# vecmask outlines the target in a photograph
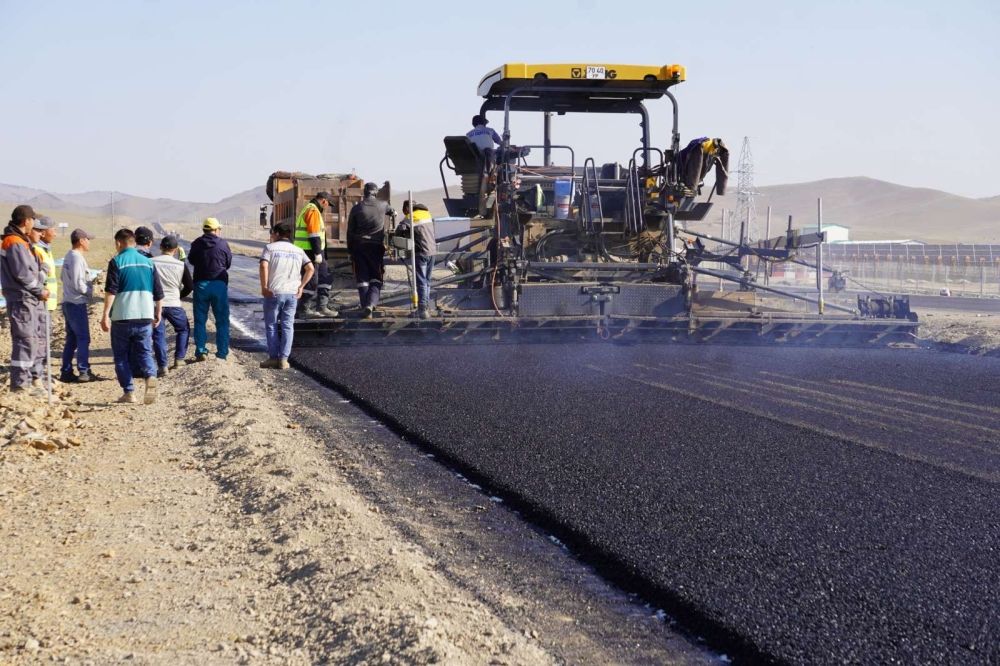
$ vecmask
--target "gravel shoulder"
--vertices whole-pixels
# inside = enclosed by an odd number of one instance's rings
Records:
[[[237,350],[228,361],[186,365],[161,382],[158,400],[151,406],[111,404],[120,392],[114,380],[58,388],[55,404],[9,395],[5,371],[0,377],[0,662],[16,664],[47,660],[100,664],[128,658],[143,663],[673,663],[704,663],[715,659],[696,642],[673,631],[663,616],[610,587],[552,540],[421,452],[372,421],[356,407],[296,372],[261,371],[254,356]],[[94,332],[94,370],[113,376],[107,335]],[[0,329],[0,353],[10,354],[9,331]]]
[[[981,355],[993,356],[1000,355],[1000,315],[987,312],[981,313],[939,309],[921,309],[918,313],[920,317],[919,339],[931,344],[942,350]]]

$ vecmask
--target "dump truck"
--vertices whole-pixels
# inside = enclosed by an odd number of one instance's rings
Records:
[[[273,203],[269,206],[261,206],[260,225],[267,227],[279,223],[286,222],[294,226],[298,213],[317,193],[326,192],[334,196],[329,206],[324,212],[327,240],[326,258],[342,265],[348,257],[347,246],[347,223],[351,208],[362,200],[365,182],[355,174],[323,174],[315,176],[301,172],[276,171],[267,178],[266,194]],[[385,180],[378,193],[378,198],[388,202],[391,194],[390,183]]]
[[[827,270],[822,264],[823,233],[804,233],[790,228],[780,236],[751,243],[743,233],[737,241],[715,238],[705,227],[713,195],[724,195],[728,178],[728,148],[720,137],[702,136],[681,142],[679,104],[671,89],[686,80],[686,68],[677,64],[652,66],[599,63],[555,64],[512,63],[491,71],[478,84],[479,114],[502,129],[500,144],[488,149],[475,144],[465,135],[443,137],[445,152],[439,166],[449,216],[468,219],[468,229],[438,239],[458,244],[438,259],[455,270],[433,282],[434,310],[430,319],[414,319],[409,292],[386,298],[375,318],[362,319],[346,308],[341,317],[300,323],[297,344],[375,342],[543,339],[570,334],[576,339],[633,341],[642,339],[707,341],[738,337],[741,341],[846,343],[912,340],[918,323],[906,297],[866,294],[853,300],[823,292]],[[622,146],[619,161],[601,163],[554,137],[554,120],[569,113],[634,116],[638,127],[638,144]],[[761,282],[756,277],[780,261],[809,265],[818,275],[816,293],[792,292]],[[542,126],[543,143],[536,145],[515,141],[511,113],[537,114]],[[667,131],[656,135],[650,105],[669,101]],[[408,238],[389,238],[397,258],[407,266]],[[448,178],[460,181],[460,188],[449,187]]]

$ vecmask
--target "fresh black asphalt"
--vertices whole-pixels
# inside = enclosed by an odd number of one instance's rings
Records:
[[[748,661],[903,663],[998,663],[1000,652],[1000,361],[913,350],[846,350],[678,345],[567,344],[337,348],[297,350],[296,364],[358,400],[404,434],[429,446],[553,530],[601,571],[658,604],[718,649]]]

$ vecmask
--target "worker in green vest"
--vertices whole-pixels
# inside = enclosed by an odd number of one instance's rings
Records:
[[[299,308],[302,317],[321,318],[338,316],[338,311],[330,306],[330,293],[332,286],[332,277],[325,260],[326,232],[323,214],[332,199],[328,192],[321,192],[316,195],[302,208],[297,217],[293,240],[294,245],[303,249],[315,267],[314,275],[304,289]]]
[[[53,220],[45,215],[35,220],[35,224],[29,235],[35,253],[42,265],[45,275],[44,284],[51,296],[45,301],[39,304],[40,314],[35,335],[36,339],[35,347],[36,353],[31,371],[34,387],[41,387],[46,376],[46,367],[49,355],[47,325],[52,313],[57,307],[57,290],[58,284],[56,267],[50,244],[56,238],[56,226]]]

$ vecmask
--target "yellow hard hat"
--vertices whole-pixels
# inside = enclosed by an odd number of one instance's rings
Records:
[[[204,219],[203,226],[203,231],[212,231],[220,229],[221,225],[217,219],[213,217],[209,217]]]

